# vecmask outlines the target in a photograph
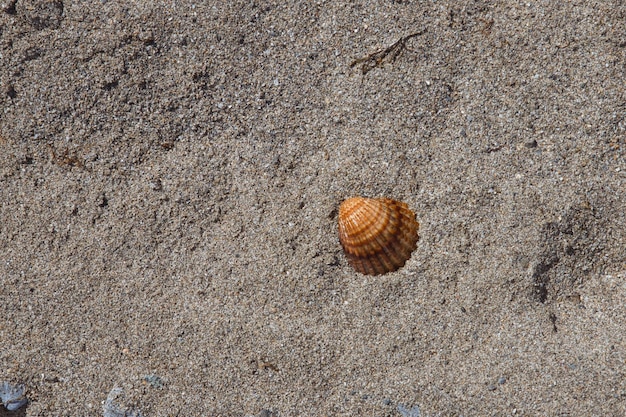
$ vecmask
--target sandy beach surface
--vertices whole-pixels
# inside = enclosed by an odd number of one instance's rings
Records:
[[[0,410],[0,416],[404,416],[626,416],[626,3],[622,1],[445,1],[385,0],[362,2],[310,1],[135,1],[1,0],[0,11],[0,383],[24,384],[29,404],[15,411]],[[418,248],[402,270],[377,277],[360,275],[348,265],[336,235],[339,202],[354,195],[394,198],[408,203],[420,223]]]

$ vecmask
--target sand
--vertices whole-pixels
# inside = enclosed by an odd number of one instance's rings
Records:
[[[155,2],[3,0],[0,9],[0,380],[26,386],[29,405],[6,416],[101,416],[112,390],[121,396],[119,407],[149,416],[602,416],[626,414],[626,6],[623,1],[527,2],[380,1],[364,2]],[[336,228],[338,203],[352,195],[391,197],[408,203],[421,223],[418,248],[403,269],[378,277],[361,276],[348,265],[339,245]]]

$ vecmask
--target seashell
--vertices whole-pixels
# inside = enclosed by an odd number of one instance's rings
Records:
[[[14,411],[18,409],[27,403],[28,399],[24,396],[25,388],[23,384],[16,385],[12,384],[7,381],[3,381],[0,385],[0,399],[5,408],[9,411]]]
[[[405,203],[386,198],[374,199],[359,197],[355,197],[346,200],[340,204],[338,224],[340,242],[344,250],[349,264],[358,272],[368,275],[378,275],[397,270],[405,264],[417,246],[419,224],[416,220],[415,215]]]
[[[142,411],[126,407],[126,396],[123,389],[115,386],[109,393],[103,407],[103,417],[143,417]]]

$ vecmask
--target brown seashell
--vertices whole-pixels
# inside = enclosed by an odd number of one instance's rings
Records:
[[[355,197],[346,200],[340,204],[338,224],[340,241],[350,265],[357,271],[367,275],[378,275],[397,270],[405,264],[417,246],[419,224],[416,220],[415,215],[405,203],[386,198],[374,199],[359,197]]]

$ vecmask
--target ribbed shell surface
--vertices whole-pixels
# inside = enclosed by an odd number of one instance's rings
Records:
[[[355,197],[344,201],[339,207],[339,238],[349,263],[355,270],[367,275],[378,275],[394,271],[403,266],[417,247],[419,223],[415,220],[415,215],[405,203],[386,198],[374,199]]]

